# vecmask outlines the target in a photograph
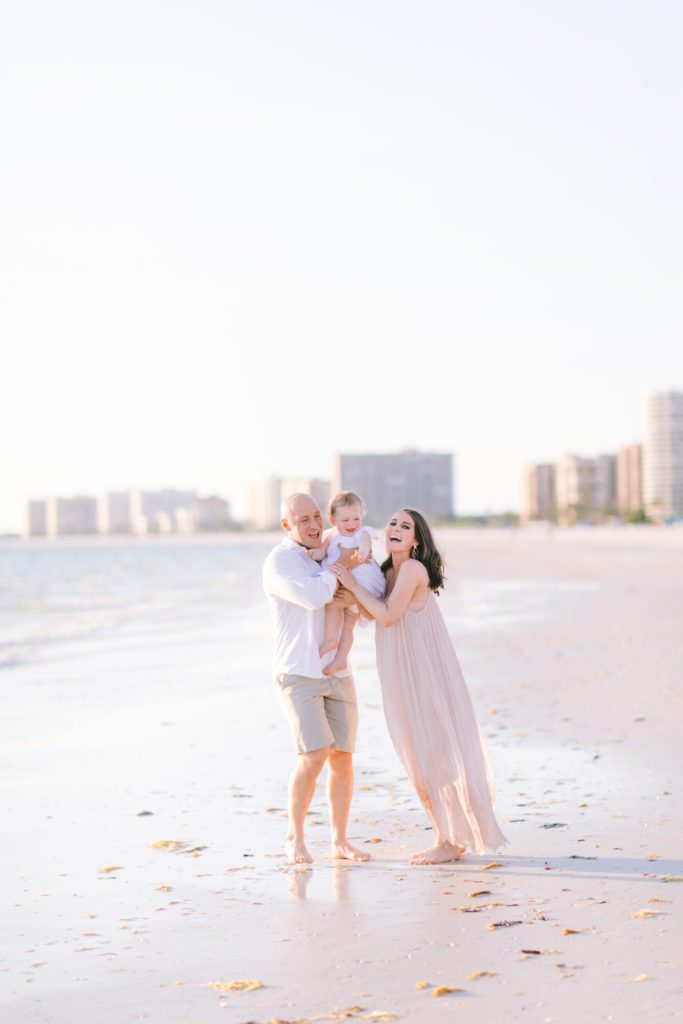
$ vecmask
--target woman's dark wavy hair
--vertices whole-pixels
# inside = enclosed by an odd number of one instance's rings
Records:
[[[403,508],[413,519],[415,526],[415,535],[417,543],[415,556],[424,566],[428,573],[430,589],[438,595],[438,591],[444,587],[446,577],[444,573],[444,561],[435,544],[432,532],[423,514],[416,510],[409,508]],[[392,567],[392,559],[390,555],[381,565],[382,572],[386,575],[387,570]]]

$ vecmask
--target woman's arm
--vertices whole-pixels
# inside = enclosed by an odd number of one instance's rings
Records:
[[[418,560],[411,560],[403,563],[399,570],[394,587],[387,601],[377,599],[361,586],[350,571],[336,563],[329,568],[346,589],[350,590],[374,619],[386,627],[395,624],[405,612],[419,587],[428,581],[428,575],[423,565]]]

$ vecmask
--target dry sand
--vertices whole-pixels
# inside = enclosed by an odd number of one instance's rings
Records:
[[[355,661],[362,717],[351,834],[374,855],[370,865],[354,866],[328,860],[325,806],[321,786],[310,816],[309,839],[317,861],[312,869],[286,868],[281,853],[286,776],[292,759],[289,738],[268,681],[269,625],[265,604],[255,615],[251,640],[262,664],[261,679],[235,690],[202,679],[202,652],[198,649],[196,687],[146,687],[142,678],[133,701],[87,686],[60,694],[37,694],[8,708],[4,826],[0,1018],[9,1022],[201,1024],[313,1020],[593,1022],[669,1021],[683,1017],[681,726],[683,722],[682,617],[683,537],[678,532],[451,532],[441,538],[448,544],[450,587],[442,601],[474,698],[497,779],[499,817],[511,844],[505,854],[436,868],[408,868],[407,855],[429,842],[426,821],[396,761],[383,725],[370,630],[356,642]],[[258,980],[264,987],[239,993],[210,987],[238,980]],[[186,843],[175,850],[151,846],[161,839]],[[438,985],[457,989],[435,999]]]

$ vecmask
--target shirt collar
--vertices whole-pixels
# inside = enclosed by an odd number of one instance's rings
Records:
[[[307,550],[304,546],[299,544],[288,537],[286,537],[281,541],[281,546],[287,549],[295,549],[304,552]]]

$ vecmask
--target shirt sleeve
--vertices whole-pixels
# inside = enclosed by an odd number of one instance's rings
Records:
[[[331,601],[336,589],[338,579],[326,569],[315,575],[303,575],[296,571],[297,567],[279,557],[266,560],[263,573],[265,591],[309,610],[318,610]]]

